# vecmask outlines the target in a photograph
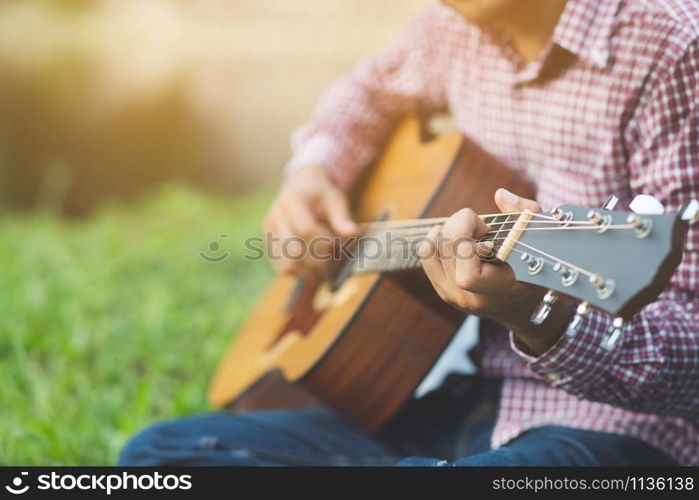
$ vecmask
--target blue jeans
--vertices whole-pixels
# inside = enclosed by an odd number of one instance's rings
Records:
[[[261,412],[242,414],[223,412],[164,422],[144,430],[130,441],[120,455],[119,465],[161,466],[172,465],[210,465],[255,466],[278,465],[301,466],[381,465],[454,466],[610,466],[677,465],[670,457],[642,442],[622,435],[587,431],[557,426],[546,426],[529,430],[503,447],[493,450],[490,444],[499,394],[499,381],[475,379],[448,390],[437,392],[410,403],[375,436],[364,434],[331,410],[325,409]]]

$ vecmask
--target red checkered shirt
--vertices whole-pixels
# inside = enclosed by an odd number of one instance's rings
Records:
[[[504,36],[482,31],[447,6],[435,5],[425,10],[394,45],[366,60],[328,90],[310,121],[294,134],[294,154],[286,170],[313,163],[325,166],[342,186],[348,187],[362,167],[370,163],[399,119],[407,114],[449,110],[459,129],[507,164],[531,177],[537,185],[537,199],[545,209],[564,202],[597,208],[613,193],[626,203],[639,192],[659,197],[668,211],[677,211],[686,202],[699,196],[699,0],[569,0],[545,51],[534,63],[523,62]],[[674,457],[680,464],[699,464],[699,234],[695,228],[688,235],[683,260],[667,291],[630,321],[616,347],[607,352],[599,343],[612,318],[600,312],[590,314],[575,337],[563,336],[550,350],[538,357],[527,356],[507,334],[486,336],[482,364],[484,375],[504,378],[500,405],[491,445],[499,447],[528,429],[548,424],[630,435]]]

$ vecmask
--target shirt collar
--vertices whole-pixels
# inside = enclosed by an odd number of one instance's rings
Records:
[[[552,39],[553,43],[565,49],[584,61],[603,69],[608,66],[610,58],[610,42],[616,16],[622,0],[568,0],[563,12],[555,29]]]

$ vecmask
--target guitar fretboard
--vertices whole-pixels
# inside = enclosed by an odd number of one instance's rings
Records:
[[[407,221],[403,224],[394,222],[378,223],[369,227],[365,234],[358,239],[354,254],[354,258],[343,272],[351,274],[359,274],[376,272],[383,273],[414,269],[421,266],[421,262],[417,252],[420,245],[433,227],[444,221]],[[504,239],[516,222],[517,216],[502,214],[480,216],[492,228],[492,232],[479,241],[493,241],[495,253]]]

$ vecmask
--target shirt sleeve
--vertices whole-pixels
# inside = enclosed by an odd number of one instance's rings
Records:
[[[413,21],[400,39],[390,47],[360,63],[354,71],[338,80],[323,96],[310,121],[295,132],[292,137],[293,156],[284,169],[288,173],[307,164],[316,164],[327,168],[341,187],[348,188],[361,169],[372,161],[399,119],[410,114],[428,113],[446,108],[443,85],[444,75],[439,73],[444,70],[437,40],[447,7],[434,6],[427,9]]]
[[[563,335],[553,347],[539,357],[529,355],[512,334],[511,343],[514,350],[527,360],[533,373],[549,383],[580,398],[607,403],[635,411],[679,417],[694,421],[699,419],[699,292],[699,232],[694,224],[687,235],[682,262],[673,277],[670,285],[657,301],[648,305],[628,322],[618,343],[610,350],[602,349],[601,337],[613,321],[611,316],[600,312],[591,313],[574,336]],[[624,132],[629,152],[628,160],[629,180],[633,192],[651,194],[659,198],[669,212],[678,212],[685,202],[699,198],[699,51],[695,41],[673,61],[649,87],[648,95],[643,98]]]

